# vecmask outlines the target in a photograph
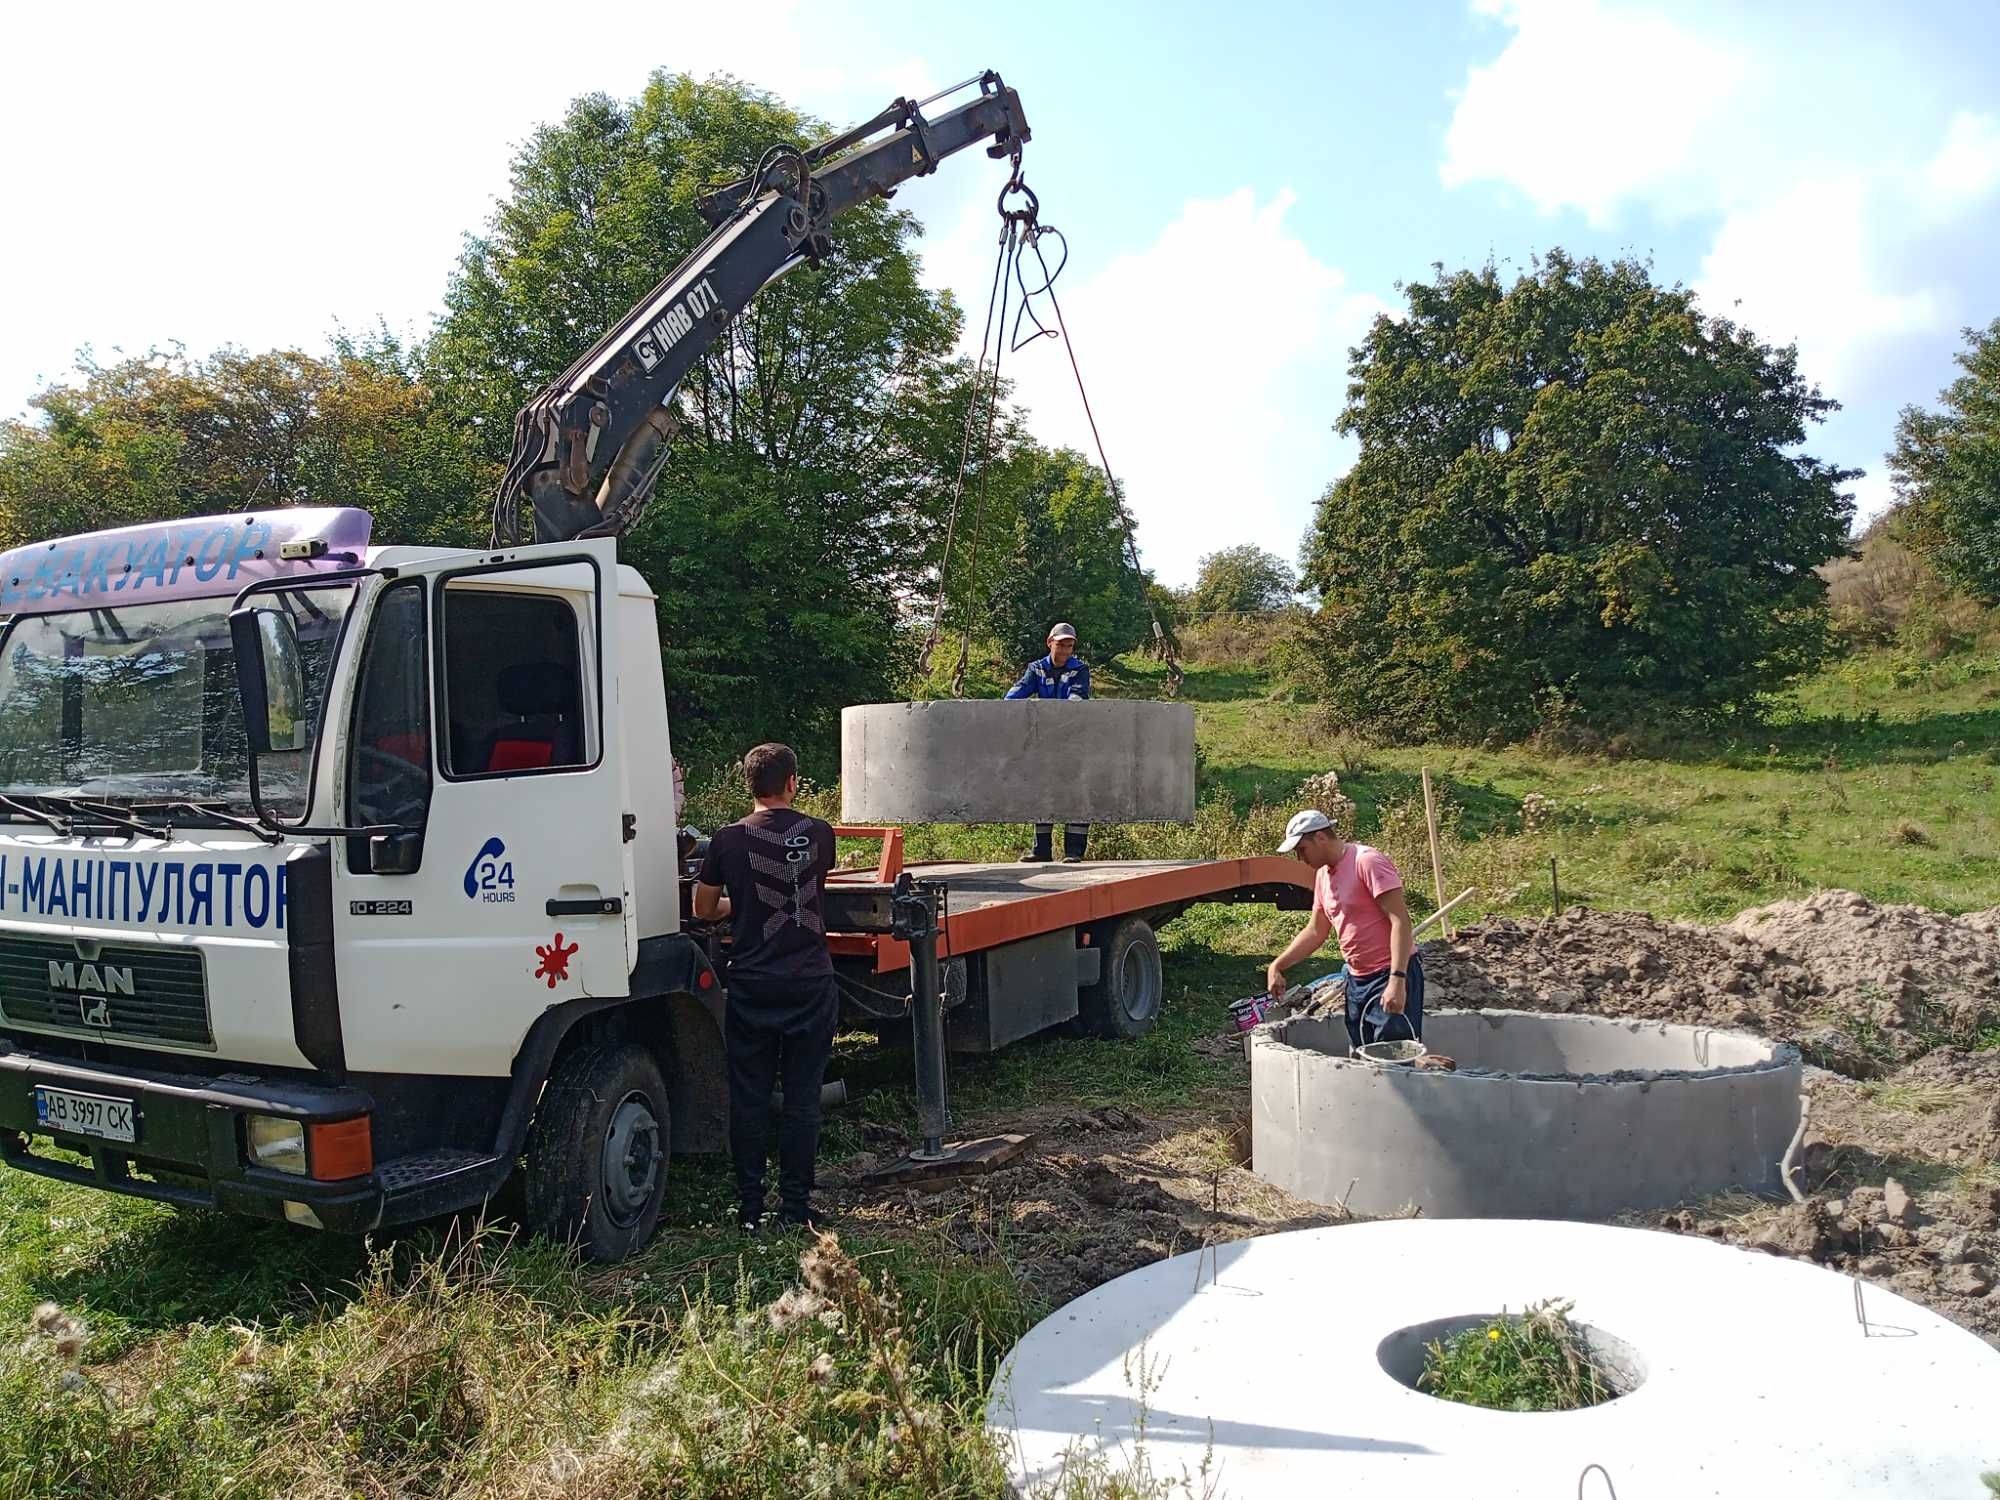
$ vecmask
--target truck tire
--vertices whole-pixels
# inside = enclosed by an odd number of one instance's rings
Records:
[[[528,1221],[537,1232],[562,1242],[573,1242],[590,1261],[615,1261],[643,1246],[652,1237],[662,1212],[671,1129],[667,1088],[655,1056],[641,1045],[625,1043],[584,1048],[560,1060],[547,1083],[528,1141],[525,1178]]]
[[[1128,916],[1111,925],[1101,944],[1100,982],[1078,991],[1079,1019],[1086,1034],[1115,1039],[1134,1039],[1150,1031],[1160,1016],[1164,998],[1162,963],[1155,933],[1144,917]]]

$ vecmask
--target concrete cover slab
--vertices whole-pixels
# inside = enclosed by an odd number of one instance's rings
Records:
[[[1743,1033],[1628,1019],[1504,1011],[1438,1012],[1426,1018],[1425,1043],[1459,1062],[1459,1072],[1374,1067],[1348,1058],[1345,1027],[1305,1016],[1252,1032],[1252,1149],[1256,1173],[1302,1197],[1368,1214],[1396,1213],[1414,1205],[1430,1218],[1609,1218],[1622,1211],[1665,1207],[1723,1191],[1782,1192],[1779,1165],[1799,1120],[1802,1063],[1795,1048]]]
[[[1092,821],[1097,822],[1189,822],[1195,811],[1195,714],[1191,705],[1129,700],[939,700],[850,706],[842,714],[842,818],[849,823]]]
[[[1137,1456],[1171,1491],[1259,1498],[1439,1500],[1617,1496],[1619,1500],[1693,1500],[1697,1497],[1978,1497],[1981,1472],[2000,1467],[2000,1353],[1935,1313],[1872,1286],[1863,1289],[1864,1327],[1849,1278],[1809,1264],[1654,1231],[1543,1221],[1400,1221],[1291,1231],[1170,1258],[1106,1284],[1058,1310],[1018,1343],[998,1375],[987,1413],[1022,1495],[1057,1492],[1060,1477],[1093,1462],[1129,1474]],[[1582,1412],[1503,1413],[1442,1401],[1409,1388],[1387,1370],[1408,1347],[1396,1335],[1430,1322],[1512,1311],[1551,1297],[1574,1299],[1573,1317],[1627,1353],[1641,1379],[1630,1393]]]

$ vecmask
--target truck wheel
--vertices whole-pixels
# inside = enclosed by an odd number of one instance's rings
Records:
[[[1079,991],[1079,1018],[1088,1033],[1105,1038],[1132,1039],[1143,1035],[1155,1025],[1162,1009],[1164,990],[1161,956],[1152,927],[1140,916],[1128,916],[1113,925],[1101,948],[1101,976],[1099,982]]]
[[[663,1205],[671,1123],[665,1083],[655,1057],[642,1046],[629,1043],[587,1048],[564,1058],[551,1073],[528,1142],[525,1183],[529,1222],[539,1233],[563,1241],[574,1241],[590,1261],[615,1261],[644,1245],[655,1231]]]

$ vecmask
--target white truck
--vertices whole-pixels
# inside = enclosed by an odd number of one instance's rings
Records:
[[[720,990],[703,951],[682,933],[670,743],[652,593],[606,538],[475,553],[372,546],[363,511],[285,510],[96,533],[0,558],[0,606],[12,614],[0,659],[0,1071],[0,1151],[13,1166],[129,1192],[358,1232],[480,1202],[525,1158],[532,1216],[612,1255],[643,1241],[659,1215],[666,1152],[720,1143]],[[260,671],[238,683],[244,654]]]

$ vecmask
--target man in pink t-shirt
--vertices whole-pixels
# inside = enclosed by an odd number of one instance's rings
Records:
[[[1267,988],[1273,1000],[1281,999],[1286,989],[1285,971],[1315,953],[1336,932],[1348,972],[1345,1020],[1352,1045],[1421,1037],[1424,982],[1421,964],[1414,951],[1414,931],[1399,872],[1388,856],[1369,846],[1345,841],[1325,813],[1306,809],[1290,819],[1279,853],[1293,852],[1315,870],[1313,910],[1307,925],[1267,968]]]

